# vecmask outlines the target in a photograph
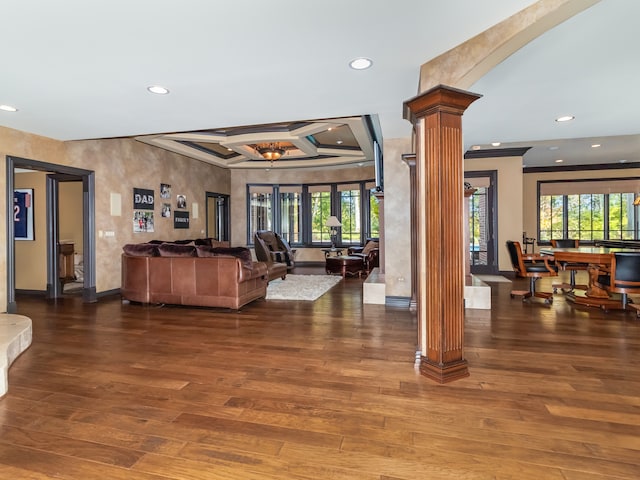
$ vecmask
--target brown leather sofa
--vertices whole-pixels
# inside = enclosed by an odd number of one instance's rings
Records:
[[[262,262],[251,261],[251,251],[245,248],[219,248],[204,246],[165,244],[133,244],[124,246],[122,258],[122,281],[121,292],[123,299],[136,302],[185,305],[239,309],[251,301],[265,297],[268,282],[266,265]]]

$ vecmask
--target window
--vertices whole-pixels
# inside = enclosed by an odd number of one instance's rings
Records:
[[[331,240],[330,228],[326,226],[327,219],[331,216],[331,185],[322,185],[309,187],[310,201],[311,210],[310,214],[311,224],[311,244],[330,242]]]
[[[573,238],[588,242],[606,239],[639,239],[637,220],[637,208],[634,204],[635,192],[640,191],[640,179],[631,179],[625,180],[609,179],[603,181],[539,182],[539,241],[547,242],[552,239]]]
[[[361,244],[361,205],[360,184],[347,184],[345,185],[340,185],[338,189],[340,196],[340,220],[342,224],[341,229],[341,244]]]
[[[280,198],[280,229],[279,233],[291,244],[297,244],[301,243],[302,223],[302,186],[284,186],[279,188]]]
[[[376,238],[380,236],[379,221],[379,200],[375,195],[376,189],[368,184],[366,192],[367,192],[369,199],[369,210],[368,214],[369,220],[369,231],[367,236]]]
[[[342,245],[362,244],[366,238],[379,236],[379,212],[378,199],[374,196],[375,184],[371,179],[366,181],[311,185],[247,185],[247,212],[248,216],[247,229],[247,242],[252,245],[254,232],[260,229],[273,230],[280,234],[292,245],[327,246],[331,243],[331,229],[325,225],[329,217],[334,214],[341,221],[340,234],[337,242]]]
[[[258,230],[272,230],[273,195],[273,190],[271,186],[250,186],[248,195],[249,209],[249,220],[248,224],[250,232],[255,232]]]

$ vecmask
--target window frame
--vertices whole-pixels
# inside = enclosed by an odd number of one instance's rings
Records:
[[[536,225],[538,244],[549,246],[551,239],[564,238],[576,238],[580,240],[581,244],[590,245],[602,240],[618,240],[618,238],[611,238],[611,232],[627,232],[631,230],[611,229],[611,195],[633,195],[636,199],[640,194],[640,177],[622,178],[613,177],[600,179],[556,180],[537,181],[537,198]],[[548,234],[549,238],[542,239],[541,233],[549,229],[541,229],[541,202],[544,197],[560,197],[562,201],[562,236],[557,238],[554,234],[557,230],[550,229]],[[594,196],[602,196],[601,214],[603,218],[602,230],[594,230],[593,225],[594,210],[590,208],[592,229],[581,229],[582,195],[591,195],[590,205],[594,205]],[[639,206],[631,202],[628,206],[629,219],[628,223],[632,225],[631,237],[625,240],[640,240]],[[578,215],[578,231],[576,232],[572,229],[570,234],[569,203],[570,197],[578,197],[579,210]],[[554,188],[544,189],[549,184],[565,185],[569,193],[558,194],[553,192]],[[580,182],[584,185],[593,185],[594,192],[581,191]],[[607,191],[603,191],[607,186],[618,182],[618,188],[612,187]],[[590,239],[582,239],[582,231],[590,233]],[[594,232],[598,232],[596,236],[602,232],[602,238],[594,238]],[[625,189],[637,191],[617,191]],[[633,183],[639,184],[634,188]],[[543,195],[542,190],[547,190]]]

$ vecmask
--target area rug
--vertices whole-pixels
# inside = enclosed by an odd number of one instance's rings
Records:
[[[497,275],[472,275],[475,277],[485,282],[509,283],[513,282],[509,279],[503,276]]]
[[[324,294],[332,287],[341,281],[343,277],[328,275],[287,275],[285,280],[279,279],[273,280],[268,284],[266,299],[277,300],[288,300],[311,301],[315,300]]]

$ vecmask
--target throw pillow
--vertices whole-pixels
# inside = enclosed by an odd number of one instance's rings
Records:
[[[362,252],[364,255],[368,255],[371,251],[377,248],[379,248],[379,243],[374,241],[369,241],[365,246]]]

